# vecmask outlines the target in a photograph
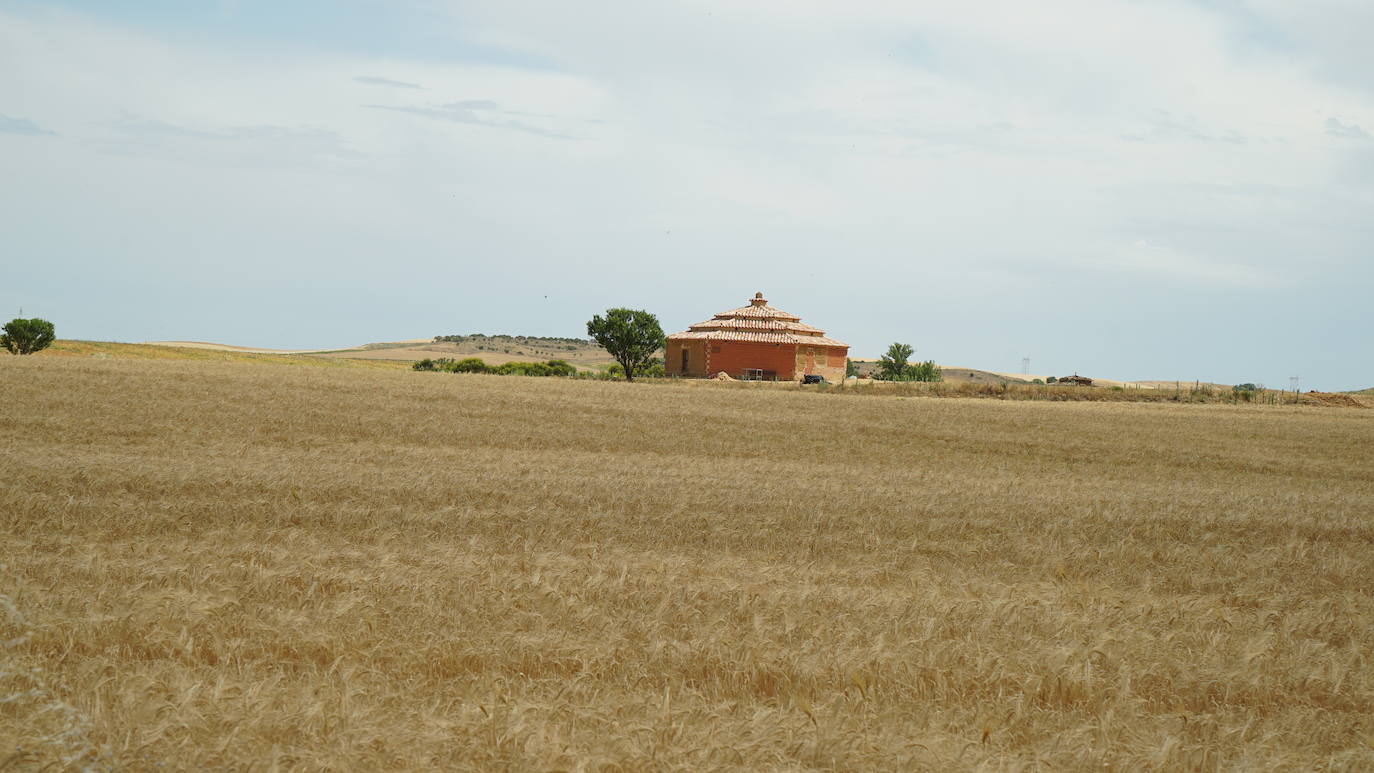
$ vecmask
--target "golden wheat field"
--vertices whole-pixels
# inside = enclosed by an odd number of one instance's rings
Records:
[[[1227,406],[869,397],[728,385],[637,384],[202,361],[13,357],[0,360],[0,770],[1238,770],[1374,770],[1374,410],[1301,406]]]

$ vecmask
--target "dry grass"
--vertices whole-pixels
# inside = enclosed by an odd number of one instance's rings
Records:
[[[698,379],[680,382],[683,386],[707,389],[799,390],[833,395],[913,398],[977,398],[1019,401],[1086,402],[1134,402],[1208,404],[1300,405],[1321,407],[1374,408],[1374,394],[1350,393],[1297,393],[1275,390],[1237,392],[1230,387],[1220,388],[1210,385],[1158,388],[1039,385],[1012,382],[992,383],[956,382],[896,382],[865,380],[851,381],[842,384],[800,385],[796,382],[769,382],[719,381]],[[661,379],[650,383],[672,382],[672,379]]]
[[[37,357],[0,359],[0,533],[5,541],[0,595],[0,771],[56,769],[1023,770],[1368,770],[1374,767],[1374,465],[1374,411],[1339,408],[836,398],[793,390],[718,389],[343,369],[246,367],[229,363]]]
[[[143,344],[71,340],[57,340],[51,347],[33,355],[37,357],[157,360],[187,360],[207,362],[268,364],[304,367],[389,369],[397,370],[406,368],[409,363],[359,359],[326,358],[309,354],[277,354],[227,349],[214,349],[191,346],[181,347],[164,344]]]

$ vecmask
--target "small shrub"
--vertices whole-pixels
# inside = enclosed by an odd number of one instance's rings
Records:
[[[479,358],[466,358],[455,362],[451,362],[447,368],[448,372],[457,373],[487,373],[492,372],[492,368]]]
[[[541,377],[551,375],[551,371],[546,364],[515,361],[511,361],[503,364],[496,369],[496,373],[500,375],[516,375]]]
[[[549,375],[557,377],[571,377],[576,375],[577,371],[576,367],[566,361],[559,359],[554,359],[544,363],[550,372]]]

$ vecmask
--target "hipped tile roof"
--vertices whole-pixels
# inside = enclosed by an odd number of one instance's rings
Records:
[[[825,336],[799,335],[783,332],[708,331],[687,331],[667,336],[671,340],[693,340],[736,341],[766,343],[781,343],[817,346],[848,347],[846,343]]]
[[[736,341],[762,343],[782,343],[815,346],[848,347],[846,343],[826,337],[821,329],[801,323],[799,317],[768,305],[761,293],[757,293],[749,305],[714,315],[713,319],[690,326],[689,330],[667,336],[671,340],[693,340]]]

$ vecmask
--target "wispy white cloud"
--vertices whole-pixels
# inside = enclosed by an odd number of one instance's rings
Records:
[[[48,135],[55,136],[56,132],[45,129],[29,119],[13,117],[0,114],[0,133],[5,133],[34,136]]]
[[[406,89],[422,90],[425,88],[419,84],[373,76],[357,76],[352,79],[356,82],[370,85]]]
[[[1325,124],[1326,130],[1329,135],[1347,139],[1370,140],[1372,136],[1358,124],[1354,123],[1347,124],[1335,117],[1329,117]]]
[[[517,131],[553,139],[577,139],[574,135],[536,125],[512,116],[531,116],[535,114],[501,110],[499,104],[490,100],[464,100],[438,105],[412,106],[369,104],[367,108],[410,114],[455,123]]]
[[[338,132],[316,128],[302,128],[268,125],[196,127],[175,124],[157,119],[128,115],[108,125],[112,133],[96,142],[98,147],[115,154],[174,158],[199,165],[214,164],[244,167],[270,166],[278,168],[300,167],[314,165],[321,161],[356,160],[366,155],[350,147]]]

